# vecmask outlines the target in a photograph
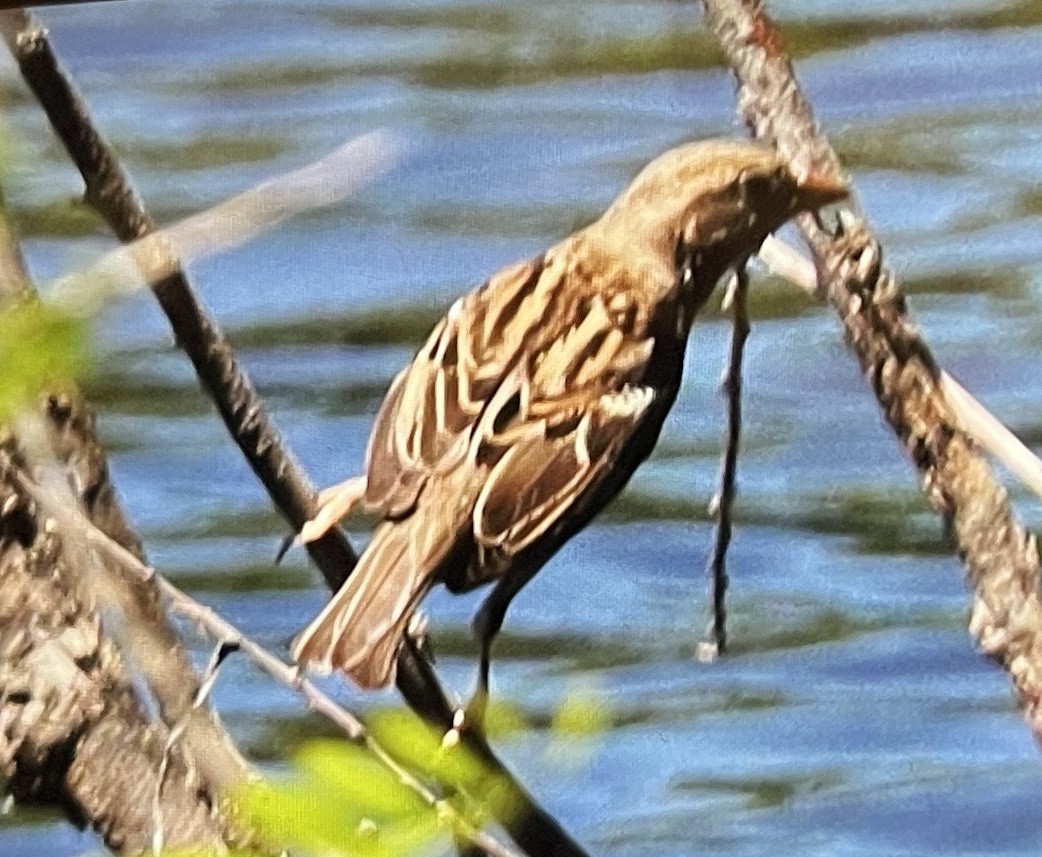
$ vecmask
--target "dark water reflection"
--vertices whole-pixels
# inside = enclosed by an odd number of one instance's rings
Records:
[[[728,334],[715,309],[692,340],[685,388],[658,455],[601,523],[565,549],[512,608],[494,676],[497,694],[515,704],[528,727],[501,747],[535,793],[597,854],[971,855],[1035,853],[1042,834],[1042,767],[1001,674],[971,650],[961,572],[841,343],[832,317],[775,282],[757,282],[739,527],[731,559],[733,656],[711,667],[693,662],[695,632],[704,621],[702,567],[710,536],[704,510],[715,477],[721,406],[714,393]],[[243,348],[242,356],[299,456],[319,482],[333,481],[359,465],[370,418],[387,383],[452,295],[593,217],[643,161],[684,138],[736,132],[730,81],[691,4],[668,2],[344,2],[236,0],[195,4],[137,1],[45,12],[54,40],[155,213],[166,222],[324,153],[353,134],[385,126],[405,140],[410,155],[394,175],[333,210],[312,215],[192,270],[200,290]],[[1033,442],[1042,437],[1039,298],[1042,155],[1042,2],[794,2],[776,4],[808,90],[912,294],[917,316],[940,360]],[[114,455],[114,474],[157,565],[267,644],[280,649],[326,597],[299,555],[278,571],[270,561],[281,527],[175,352],[155,307],[142,296],[101,320],[102,360],[89,386]],[[75,201],[80,188],[33,107],[15,87],[10,126],[17,141],[5,181],[38,278],[52,276],[111,243],[95,217]],[[217,690],[217,703],[237,737],[259,760],[281,761],[299,739],[324,731],[288,693],[234,662]],[[474,599],[430,598],[442,671],[461,692],[469,689],[473,648],[466,630]],[[90,838],[20,811],[0,822],[0,853],[67,855],[94,847]],[[563,698],[578,688],[602,701],[610,729],[575,746],[546,730]],[[358,710],[393,703],[393,696],[344,697]],[[1024,516],[1038,522],[1039,505],[1016,493]]]

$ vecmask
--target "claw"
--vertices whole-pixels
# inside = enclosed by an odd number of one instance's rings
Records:
[[[291,548],[298,544],[298,538],[295,534],[291,533],[285,536],[280,544],[275,557],[274,564],[278,566]]]
[[[452,749],[460,744],[463,731],[468,727],[468,714],[462,709],[457,708],[453,713],[452,727],[444,734],[440,747],[444,750],[448,750]]]

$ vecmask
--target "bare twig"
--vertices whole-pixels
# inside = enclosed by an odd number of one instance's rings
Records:
[[[706,639],[697,647],[698,660],[712,661],[726,651],[726,594],[728,583],[726,568],[726,557],[732,535],[732,510],[737,491],[736,479],[741,430],[742,363],[745,343],[750,330],[747,301],[748,275],[744,266],[736,270],[725,297],[725,305],[730,303],[733,313],[733,327],[728,362],[721,388],[727,400],[725,447],[722,459],[717,492],[710,503],[710,511],[717,521],[714,545],[707,566],[710,595],[710,621]]]
[[[47,298],[71,312],[90,318],[105,304],[146,286],[151,287],[178,273],[182,265],[197,262],[248,241],[287,218],[339,201],[387,170],[397,159],[397,142],[388,132],[376,131],[352,139],[328,155],[300,169],[275,178],[165,228],[155,230],[104,255],[101,259],[46,286]]]
[[[975,593],[970,628],[984,651],[1005,667],[1017,690],[1034,734],[1042,739],[1042,605],[1037,544],[1012,512],[1003,488],[957,420],[942,389],[940,370],[911,320],[897,278],[882,265],[882,250],[865,219],[851,211],[842,231],[828,232],[808,216],[798,223],[814,253],[827,285],[827,297],[843,324],[849,346],[854,350],[885,416],[917,466],[927,498],[949,524]],[[703,0],[709,22],[738,78],[740,110],[755,135],[772,142],[796,169],[812,169],[820,175],[838,175],[839,160],[814,120],[812,110],[796,82],[780,34],[757,0]]]
[[[216,683],[219,668],[225,658],[235,647],[219,644],[215,649],[192,700],[191,708],[185,714],[168,732],[160,765],[157,774],[153,800],[153,827],[152,848],[153,854],[159,855],[165,847],[165,833],[166,827],[163,811],[163,795],[174,754],[185,734],[192,728],[193,718],[196,713],[205,709],[210,694]],[[134,576],[144,585],[151,586],[155,580],[134,573]],[[70,496],[69,499],[75,509],[75,498]]]

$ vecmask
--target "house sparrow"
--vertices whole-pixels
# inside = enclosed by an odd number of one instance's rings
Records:
[[[680,146],[653,160],[597,221],[568,237],[534,260],[510,266],[453,304],[409,366],[395,378],[380,409],[368,445],[366,473],[320,495],[321,511],[301,531],[301,541],[312,541],[359,505],[383,518],[350,578],[292,647],[296,660],[326,671],[340,669],[362,688],[383,688],[394,679],[398,649],[411,616],[428,589],[441,582],[456,594],[498,580],[473,623],[481,648],[479,694],[487,690],[490,648],[512,598],[558,549],[615,497],[653,448],[679,389],[687,337],[695,316],[725,271],[743,264],[769,234],[798,212],[812,210],[847,196],[846,187],[829,177],[794,175],[775,151],[745,141],[709,141]]]

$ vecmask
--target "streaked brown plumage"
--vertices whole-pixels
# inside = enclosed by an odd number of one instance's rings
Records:
[[[364,689],[386,686],[394,677],[396,654],[410,616],[429,588],[439,581],[456,593],[499,580],[474,622],[482,647],[481,690],[487,685],[488,651],[512,597],[568,538],[575,534],[617,494],[654,446],[679,389],[687,336],[694,318],[721,275],[753,254],[766,235],[799,211],[813,209],[846,195],[842,185],[814,177],[797,179],[774,152],[748,142],[718,141],[685,145],[664,154],[648,165],[599,220],[564,240],[536,259],[508,267],[452,306],[413,361],[392,383],[371,434],[365,477],[350,481],[301,536],[307,542],[359,504],[383,516],[353,575],[293,645],[296,660],[343,671]]]

